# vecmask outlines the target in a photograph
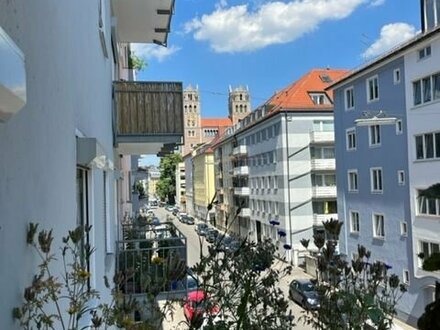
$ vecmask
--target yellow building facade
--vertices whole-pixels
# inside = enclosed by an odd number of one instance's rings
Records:
[[[208,213],[208,206],[211,202],[215,193],[214,160],[214,155],[210,145],[204,145],[193,151],[193,172],[194,208],[195,216],[201,220],[214,221],[215,217],[215,210],[213,207]]]

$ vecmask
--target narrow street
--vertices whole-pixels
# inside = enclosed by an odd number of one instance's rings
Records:
[[[197,263],[200,257],[200,244],[199,237],[194,229],[194,225],[189,225],[179,222],[177,218],[163,208],[154,209],[154,212],[162,222],[167,220],[167,216],[172,219],[172,221],[181,233],[187,237],[187,246],[188,266],[190,267]],[[182,307],[176,305],[176,310],[172,320],[168,318],[163,324],[163,330],[175,330],[186,329],[186,327],[177,325],[185,319],[182,312]],[[293,278],[309,278],[310,276],[304,273],[302,269],[295,268],[290,276],[280,279],[280,287],[286,296],[288,296],[288,287]],[[295,317],[296,323],[295,329],[302,330],[311,330],[313,327],[303,324],[299,320],[304,311],[300,306],[292,301],[290,301],[290,306]],[[208,243],[201,237],[203,252],[207,254],[207,247]]]

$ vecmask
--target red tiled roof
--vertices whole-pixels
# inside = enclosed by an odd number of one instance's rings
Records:
[[[232,123],[230,119],[228,118],[202,118],[201,120],[201,124],[202,128],[207,127],[225,127],[232,126]]]
[[[287,110],[324,109],[333,109],[333,104],[326,104],[318,105],[314,103],[309,93],[317,92],[326,94],[332,103],[333,103],[333,94],[331,90],[325,90],[326,87],[335,82],[347,74],[348,70],[338,69],[313,69],[291,85],[278,92],[266,102],[275,109],[271,111],[282,110],[280,109]]]

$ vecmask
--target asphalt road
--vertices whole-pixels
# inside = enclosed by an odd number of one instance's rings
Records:
[[[200,238],[194,230],[194,225],[183,224],[169,212],[162,208],[154,209],[154,213],[158,216],[161,221],[167,221],[167,216],[171,217],[172,221],[181,233],[187,237],[187,250],[188,266],[192,266],[197,263],[200,257],[200,246],[202,245],[203,252],[207,254],[207,247],[209,243],[202,238],[200,243]],[[187,328],[181,324],[179,327],[179,322],[184,320],[182,309],[180,306],[175,306],[176,310],[172,319],[170,318],[164,321],[163,326],[163,330],[182,330]],[[281,279],[279,286],[287,297],[288,293],[288,286],[291,280],[295,278],[305,278],[309,276],[300,269],[294,269],[292,275]],[[299,319],[304,311],[299,305],[291,301],[290,304],[293,314],[297,323],[294,329],[303,330],[311,330],[313,327],[302,324],[298,319]],[[279,266],[283,266],[280,263]]]

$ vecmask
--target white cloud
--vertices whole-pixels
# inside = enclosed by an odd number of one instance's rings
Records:
[[[284,2],[279,0],[264,3],[253,10],[248,4],[226,7],[226,1],[221,1],[212,13],[205,14],[190,21],[185,24],[185,33],[192,33],[195,39],[201,41],[207,41],[215,52],[224,53],[249,52],[275,44],[281,44],[291,42],[316,29],[322,22],[330,20],[339,20],[348,16],[358,7],[362,4],[369,4],[378,2],[378,0],[296,0]]]
[[[363,59],[368,59],[374,57],[383,53],[387,51],[401,43],[413,37],[416,33],[416,28],[413,26],[406,23],[393,23],[385,25],[381,28],[380,36],[362,55]]]
[[[383,5],[385,2],[385,0],[372,0],[370,4],[370,7],[375,7]]]
[[[165,47],[153,44],[138,44],[134,43],[130,45],[133,52],[138,56],[147,60],[151,60],[154,59],[161,62],[175,53],[180,50],[180,47],[175,46]]]

